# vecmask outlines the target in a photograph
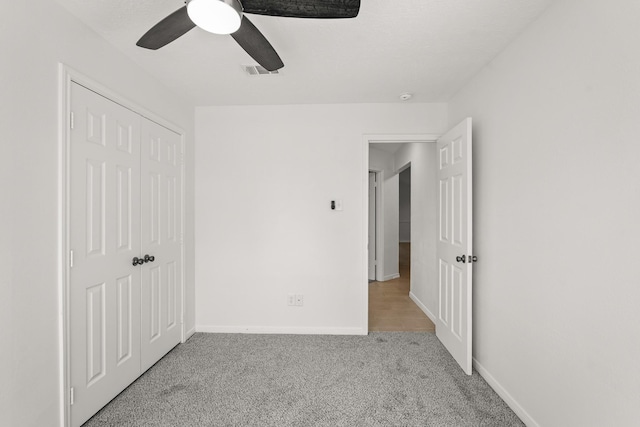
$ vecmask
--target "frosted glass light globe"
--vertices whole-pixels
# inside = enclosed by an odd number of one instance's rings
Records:
[[[230,34],[238,30],[240,27],[242,16],[242,8],[240,4],[237,0],[190,0],[187,5],[187,12],[189,17],[195,25],[209,32],[217,34]]]

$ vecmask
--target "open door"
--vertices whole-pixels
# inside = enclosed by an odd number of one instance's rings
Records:
[[[467,374],[471,376],[472,370],[472,264],[475,260],[472,251],[472,119],[467,118],[443,136],[437,142],[438,164],[438,235],[437,248],[438,270],[438,289],[439,297],[436,335]]]

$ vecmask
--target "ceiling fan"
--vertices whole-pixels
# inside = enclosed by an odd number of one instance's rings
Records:
[[[218,34],[230,34],[243,49],[266,70],[273,71],[282,68],[284,64],[274,49],[259,30],[252,24],[245,14],[249,13],[253,14],[297,18],[319,18],[332,19],[357,17],[361,0],[193,0],[186,0],[185,5],[159,22],[143,35],[136,44],[141,47],[156,50],[170,43],[197,26],[207,31]]]

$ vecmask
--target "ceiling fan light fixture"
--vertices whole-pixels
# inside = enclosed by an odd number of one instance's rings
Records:
[[[187,7],[187,13],[189,17],[195,25],[209,32],[217,34],[232,34],[240,28],[242,17],[242,6],[238,0],[188,0]]]

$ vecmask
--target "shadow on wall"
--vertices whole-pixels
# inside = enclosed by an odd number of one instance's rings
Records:
[[[404,243],[411,242],[411,168],[410,166],[399,173],[399,242]]]

